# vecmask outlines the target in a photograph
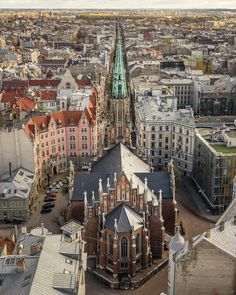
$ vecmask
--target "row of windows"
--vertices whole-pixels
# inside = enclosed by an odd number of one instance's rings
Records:
[[[156,126],[152,126],[151,129],[152,132],[158,131]],[[165,131],[168,131],[166,132],[170,131],[170,129],[168,125],[166,126],[165,127]],[[163,126],[159,126],[159,131],[164,131],[164,130]],[[172,129],[173,132],[177,131],[176,127],[174,125]],[[179,133],[183,133],[183,129],[181,128],[179,128]],[[187,136],[188,135],[190,134],[188,129],[186,132]],[[144,125],[144,131],[146,131],[146,127]],[[144,135],[145,137],[145,134]]]
[[[48,138],[48,134],[46,131],[45,135],[43,132],[41,135],[41,139]],[[58,129],[57,132],[57,134],[64,134],[64,129]],[[81,131],[82,133],[86,133],[87,132],[87,128],[82,128]],[[70,128],[69,131],[71,132],[75,132],[75,128],[73,127],[74,128]],[[55,131],[51,131],[50,135],[53,136],[55,136]]]

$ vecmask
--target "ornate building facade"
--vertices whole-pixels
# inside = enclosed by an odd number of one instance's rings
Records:
[[[165,234],[173,235],[175,233],[177,221],[177,213],[175,197],[175,180],[172,163],[170,163],[166,172],[150,172],[149,166],[140,159],[130,150],[124,144],[118,144],[93,166],[90,174],[74,174],[72,164],[70,182],[71,216],[84,224],[84,237],[87,243],[87,249],[89,257],[96,257],[94,264],[95,269],[105,270],[110,273],[115,277],[125,274],[135,276],[137,272],[150,266],[154,258],[163,258],[164,252]]]

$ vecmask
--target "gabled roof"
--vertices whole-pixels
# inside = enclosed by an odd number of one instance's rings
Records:
[[[96,162],[92,168],[92,173],[107,173],[112,174],[117,173],[117,175],[121,175],[122,172],[124,172],[129,180],[131,175],[131,174],[141,172],[149,172],[149,166],[145,163],[129,149],[124,145],[125,144],[120,143],[115,146],[115,147],[108,151],[107,155],[106,155],[101,159],[97,162]]]
[[[125,203],[123,201],[121,204],[108,214],[107,214],[105,218],[106,220],[105,224],[105,228],[107,228],[111,230],[111,231],[115,231],[115,218],[117,222],[117,232],[123,233],[132,232],[132,228],[133,226],[135,231],[136,230],[141,227],[143,227],[144,221],[143,222],[143,217],[136,212]]]
[[[172,198],[171,186],[170,181],[170,176],[168,172],[158,172],[150,173],[148,165],[144,162],[123,144],[119,143],[113,148],[92,167],[90,174],[75,174],[74,179],[74,190],[72,198],[73,201],[83,200],[85,190],[87,194],[88,205],[92,203],[92,191],[94,191],[95,199],[98,200],[98,187],[99,179],[102,179],[103,192],[107,192],[107,178],[109,178],[111,188],[114,188],[114,174],[116,173],[117,180],[123,173],[129,181],[132,179],[132,184],[133,188],[139,188],[139,193],[142,194],[145,188],[145,178],[147,178],[147,197],[148,201],[152,201],[152,198],[158,196],[160,188],[163,192],[163,198]],[[154,190],[154,195],[152,191],[152,190]]]
[[[22,111],[26,112],[34,110],[36,106],[36,102],[31,99],[30,99],[26,97],[21,97],[23,98],[19,98],[16,103],[16,109],[18,109],[21,113]]]
[[[195,247],[202,241],[204,240],[210,243],[216,247],[217,248],[221,250],[235,258],[236,258],[236,225],[235,225],[233,220],[231,218],[231,220],[224,223],[224,229],[220,231],[220,226],[217,226],[209,231],[209,236],[205,233],[195,238],[193,245]]]
[[[9,102],[10,104],[11,105],[17,101],[17,99],[21,97],[22,96],[22,92],[18,92],[14,91],[15,92],[3,92],[1,96],[1,102]]]
[[[37,116],[32,118],[28,121],[26,125],[25,130],[29,136],[32,130],[36,131],[30,126],[34,125],[38,130],[39,131],[43,131],[48,129],[49,124],[52,118],[60,127],[66,126],[70,126],[73,121],[73,125],[78,125],[82,115],[82,111],[60,111],[62,112],[57,112],[50,114],[52,115],[47,115]]]
[[[57,91],[55,90],[41,90],[39,91],[35,91],[35,95],[41,98],[39,99],[42,101],[55,101],[57,96]]]

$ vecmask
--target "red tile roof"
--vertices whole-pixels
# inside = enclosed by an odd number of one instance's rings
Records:
[[[21,112],[28,112],[34,110],[36,106],[36,102],[31,99],[30,99],[26,97],[21,97],[23,98],[19,98],[16,103],[15,108],[17,110]]]
[[[76,80],[76,84],[77,82],[78,86],[82,87],[89,86],[93,85],[91,84],[91,80],[87,79],[82,79],[80,80]]]
[[[2,90],[9,91],[14,91],[18,89],[28,89],[29,85],[28,80],[3,80],[2,83]]]
[[[44,87],[48,86],[55,87],[59,85],[61,80],[59,79],[42,79],[40,80],[29,80],[29,86],[38,87],[36,86]]]
[[[51,118],[53,118],[58,126],[63,126],[78,125],[82,115],[82,111],[63,111],[59,112],[56,112],[51,114],[33,117],[28,121],[25,127],[25,130],[28,135],[32,135],[31,134],[35,135],[35,130],[33,126],[37,128],[39,132],[47,130],[50,122]]]
[[[38,98],[39,96],[41,101],[46,101],[50,100],[51,101],[55,101],[57,96],[57,91],[55,90],[42,90],[38,91],[35,91],[35,94]]]
[[[7,103],[8,101],[11,104],[15,103],[17,100],[17,99],[21,97],[23,93],[21,92],[3,92],[1,98],[1,102]]]

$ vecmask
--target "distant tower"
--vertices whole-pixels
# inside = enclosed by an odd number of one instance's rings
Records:
[[[121,142],[130,144],[130,130],[131,126],[130,113],[130,99],[128,91],[126,73],[124,60],[123,53],[123,46],[122,41],[121,28],[118,24],[116,35],[116,43],[115,62],[113,71],[112,86],[112,91],[110,103],[111,111],[111,121],[112,127],[111,125],[110,143],[115,144]]]

